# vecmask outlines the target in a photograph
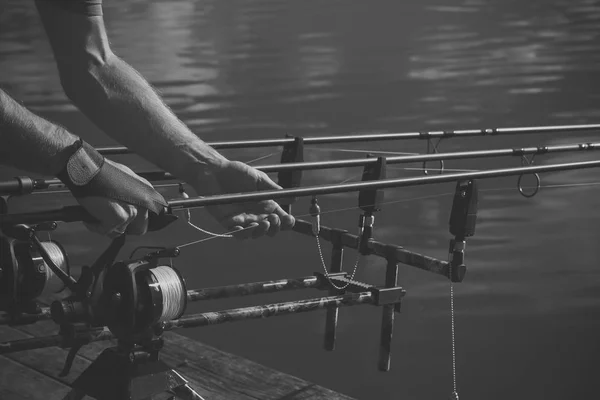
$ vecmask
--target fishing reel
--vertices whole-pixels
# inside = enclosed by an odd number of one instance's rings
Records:
[[[185,281],[179,271],[169,265],[161,265],[160,259],[176,257],[179,253],[179,249],[163,249],[151,253],[141,258],[115,262],[113,258],[124,239],[117,238],[92,267],[84,267],[78,283],[81,287],[74,295],[66,299],[52,303],[50,311],[53,320],[59,324],[87,323],[92,327],[106,326],[118,339],[133,343],[161,334],[160,323],[180,317],[184,313],[187,303],[186,288]]]
[[[119,338],[133,338],[137,336],[152,333],[160,335],[161,323],[181,317],[185,311],[187,304],[187,292],[184,278],[178,270],[168,265],[160,265],[158,261],[163,257],[176,257],[180,251],[176,248],[152,253],[139,260],[129,260],[116,263],[107,271],[103,284],[103,291],[99,294],[96,312],[101,314],[106,326]]]
[[[37,301],[38,298],[59,293],[65,289],[65,285],[46,263],[40,251],[39,247],[30,241],[3,235],[0,239],[0,311],[7,312],[9,323],[13,324],[26,323],[35,321],[42,311]],[[51,240],[39,242],[43,249],[52,259],[57,267],[66,274],[70,274],[70,267],[67,252],[58,242]],[[56,223],[50,223],[33,226],[34,231],[50,231],[56,229]]]
[[[114,262],[125,241],[125,236],[117,237],[91,266],[83,266],[78,281],[72,277],[68,254],[58,241],[40,241],[36,233],[56,229],[56,222],[51,224],[3,226],[0,238],[0,310],[9,314],[5,322],[12,324],[24,324],[43,319],[51,318],[62,327],[77,325],[84,329],[107,326],[117,338],[133,342],[155,334],[160,335],[160,323],[178,318],[184,313],[187,303],[186,282],[178,270],[162,261],[179,255],[179,248],[156,250],[140,258]],[[49,309],[40,307],[37,299],[47,300],[68,288],[63,299],[53,301]]]

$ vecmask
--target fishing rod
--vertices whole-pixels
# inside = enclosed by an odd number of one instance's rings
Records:
[[[419,139],[424,140],[466,137],[489,136],[520,134],[542,134],[576,132],[591,132],[600,130],[600,124],[587,124],[583,125],[542,126],[528,127],[496,128],[473,129],[394,133],[373,133],[349,135],[310,137],[304,138],[304,143],[308,145],[333,144],[360,142]],[[207,142],[207,144],[216,149],[260,148],[281,146],[295,142],[293,137],[279,138],[233,141]],[[127,148],[120,146],[113,147],[100,147],[96,149],[103,155],[118,155],[134,153]]]
[[[67,187],[59,179],[55,178],[46,179],[44,178],[34,178],[27,176],[19,176],[9,180],[0,181],[0,196],[17,195],[24,195],[29,194],[35,191],[44,190],[48,189],[52,187],[60,188]],[[157,181],[163,181],[176,179],[171,174],[161,171],[146,171],[144,172],[136,172],[137,175],[152,182]]]
[[[160,229],[172,221],[163,220],[163,217],[171,217],[173,211],[184,209],[227,204],[310,196],[333,194],[350,192],[406,187],[453,182],[462,180],[485,179],[513,176],[535,175],[541,173],[584,169],[600,167],[600,160],[590,161],[499,169],[495,169],[472,172],[420,177],[385,179],[342,184],[322,185],[245,193],[231,194],[170,200],[166,209],[161,215],[151,215],[149,230]],[[82,221],[93,222],[92,218],[82,206],[67,206],[57,209],[28,213],[19,213],[0,215],[0,225],[35,224],[51,221],[73,222]]]
[[[442,162],[440,174],[443,170],[443,162],[447,160],[500,157],[507,156],[521,156],[526,163],[532,162],[524,157],[530,155],[534,156],[552,153],[580,151],[591,151],[600,149],[600,142],[594,143],[579,143],[562,145],[518,148],[510,148],[490,150],[454,152],[386,157],[387,165],[423,162],[423,171],[427,173],[426,162],[438,161]],[[320,162],[290,162],[286,163],[254,166],[255,168],[266,173],[280,172],[292,172],[308,170],[356,167],[371,165],[377,163],[377,158],[371,157],[370,158],[335,160]],[[36,190],[43,190],[55,185],[64,186],[59,179],[37,179],[24,176],[20,176],[10,180],[0,181],[0,195],[28,194]],[[176,180],[176,177],[169,173],[162,171],[136,172],[142,177],[150,181]],[[372,153],[377,154],[377,150]]]
[[[176,209],[263,199],[313,195],[310,210],[312,222],[297,220],[295,231],[316,238],[324,271],[308,277],[193,290],[188,290],[182,275],[169,260],[180,253],[173,249],[163,248],[137,259],[115,260],[126,239],[126,235],[116,237],[90,268],[83,268],[80,278],[73,284],[71,276],[61,271],[58,264],[66,265],[59,254],[52,255],[36,236],[39,227],[26,225],[50,216],[50,220],[63,220],[65,210],[76,210],[72,213],[80,220],[89,217],[76,207],[39,213],[2,215],[0,224],[3,234],[7,236],[4,254],[13,258],[6,263],[16,290],[9,305],[32,301],[21,289],[29,286],[23,284],[28,264],[35,271],[42,262],[71,289],[72,296],[53,302],[49,310],[52,320],[61,326],[62,346],[71,347],[62,376],[67,373],[81,344],[99,339],[97,332],[102,327],[108,327],[112,336],[119,340],[119,346],[105,351],[119,354],[107,366],[114,369],[124,364],[137,366],[147,362],[154,368],[162,342],[161,336],[164,331],[180,328],[188,328],[326,309],[325,349],[334,350],[339,307],[367,304],[381,307],[382,315],[378,364],[381,371],[389,370],[394,319],[406,291],[397,284],[399,263],[411,265],[446,276],[453,282],[461,282],[465,272],[464,255],[466,239],[474,234],[477,209],[477,179],[589,168],[600,166],[600,161],[594,161],[536,166],[404,179],[385,179],[385,157],[379,157],[375,165],[366,165],[361,183],[305,187],[253,193],[228,195],[171,201],[165,215]],[[450,240],[448,262],[411,252],[400,246],[378,242],[372,239],[374,214],[381,209],[383,189],[445,182],[456,181],[456,189],[449,222],[450,232],[455,238]],[[189,301],[214,299],[305,288],[328,290],[329,296],[183,316]],[[320,226],[319,211],[316,195],[342,192],[359,191],[359,207],[363,212],[359,221],[359,235],[353,235],[344,230]],[[385,258],[385,283],[378,286],[354,280],[358,259],[351,274],[342,271],[342,254],[345,247],[356,249],[358,254]],[[0,343],[0,354],[57,343],[58,336],[25,342]],[[103,354],[94,361],[85,382],[108,387],[101,376],[93,375],[107,359]],[[319,239],[328,240],[332,245],[330,268],[325,265]],[[37,263],[24,262],[34,249]],[[125,376],[129,381],[137,377]],[[47,315],[47,309],[40,312]]]

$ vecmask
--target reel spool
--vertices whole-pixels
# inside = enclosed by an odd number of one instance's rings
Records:
[[[103,283],[103,293],[100,298],[99,305],[102,309],[103,319],[110,330],[119,338],[132,338],[145,333],[157,324],[181,317],[185,311],[187,304],[187,292],[185,281],[179,271],[170,266],[158,266],[154,260],[150,261],[144,260],[119,262],[111,267],[107,273]]]
[[[46,264],[37,250],[30,242],[22,241],[5,237],[0,237],[0,310],[10,312],[21,312],[36,313],[36,305],[31,303],[38,297],[61,292],[64,288],[64,284],[52,271]],[[56,265],[66,273],[70,275],[70,267],[67,254],[63,247],[56,241],[46,241],[41,244],[49,254]]]

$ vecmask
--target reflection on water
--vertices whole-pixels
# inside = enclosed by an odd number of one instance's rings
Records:
[[[462,2],[374,0],[370,1],[192,0],[128,0],[105,3],[105,16],[113,49],[148,78],[177,114],[206,140],[277,137],[287,134],[312,136],[337,133],[559,124],[597,123],[600,116],[598,25],[600,6],[599,0],[507,1],[466,0]],[[481,182],[480,211],[476,236],[468,243],[469,274],[456,289],[459,390],[465,398],[498,399],[509,397],[557,399],[582,397],[598,391],[597,371],[600,298],[598,206],[597,170],[558,173],[542,177],[545,186],[537,197],[527,200],[517,194],[515,178]],[[332,355],[321,350],[324,315],[311,314],[186,331],[192,337],[362,399],[415,399],[446,398],[451,388],[450,340],[448,282],[411,268],[401,268],[401,281],[408,292],[397,324],[392,370],[386,374],[375,372],[379,323],[378,311],[368,308],[342,309],[338,348]],[[37,112],[62,123],[97,146],[113,143],[75,110],[62,93],[52,56],[31,2],[10,0],[0,18],[0,85]],[[276,239],[242,243],[219,240],[189,248],[177,261],[191,288],[304,275],[321,268],[313,240],[284,233]],[[445,257],[448,238],[447,227],[453,184],[386,191],[387,205],[377,219],[376,238],[438,257]],[[449,151],[597,141],[597,134],[581,135],[530,135],[442,141],[440,151]],[[63,241],[76,263],[90,262],[89,255],[105,244],[75,224],[57,231],[55,238]],[[178,244],[198,238],[198,233],[180,224],[160,234],[131,239],[132,244]],[[305,184],[359,180],[360,171],[351,168],[305,173]],[[420,141],[345,146],[345,150],[380,150],[412,153],[426,150]],[[447,168],[472,169],[519,165],[518,158],[447,162]],[[38,195],[12,202],[14,209],[56,206],[69,198]],[[357,210],[324,214],[324,224],[355,230]],[[307,161],[365,156],[361,154],[307,147]],[[382,261],[363,259],[358,278],[381,283]],[[356,207],[353,194],[322,197],[322,210]],[[592,152],[538,157],[536,163],[563,162],[599,157]],[[232,159],[251,160],[270,154],[270,149],[226,152]],[[254,299],[191,306],[191,311],[238,306]],[[194,211],[194,221],[213,231],[220,229],[201,211]],[[389,177],[416,175],[419,169],[402,167],[389,169]],[[308,207],[305,199],[294,206],[295,214],[304,214]],[[143,165],[136,158],[119,159],[135,167]],[[258,163],[273,163],[280,154],[272,154]],[[281,301],[285,296],[267,296],[264,301]],[[355,255],[349,253],[346,261],[350,266]]]

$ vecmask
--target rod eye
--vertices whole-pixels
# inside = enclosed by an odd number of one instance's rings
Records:
[[[435,145],[432,139],[428,137],[427,144],[427,154],[438,154],[439,152],[438,148],[443,137],[440,137]],[[443,174],[445,166],[444,163],[444,159],[438,160],[439,164],[438,175]],[[424,175],[429,175],[429,170],[427,166],[428,161],[424,161],[422,165],[422,170]]]
[[[534,197],[539,191],[539,190],[541,186],[541,179],[538,173],[533,173],[535,174],[523,174],[519,175],[517,183],[517,185],[519,192],[523,197],[530,198]],[[522,178],[527,175],[533,175],[533,178],[534,176],[536,182],[535,186],[531,192],[527,192],[523,186],[522,185]]]

